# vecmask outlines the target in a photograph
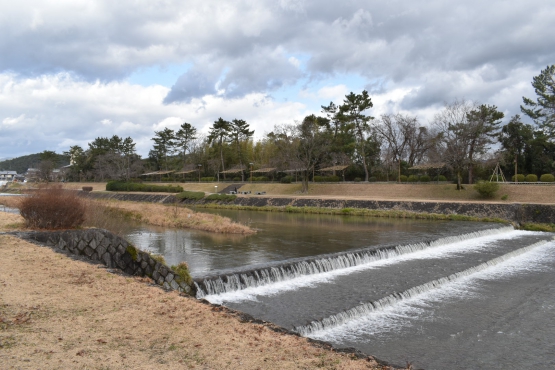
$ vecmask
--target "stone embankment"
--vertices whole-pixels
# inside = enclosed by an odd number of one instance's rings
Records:
[[[422,213],[431,213],[449,215],[453,214],[484,218],[498,218],[517,223],[555,223],[555,205],[504,203],[475,203],[424,201],[390,201],[342,199],[322,199],[301,197],[297,198],[292,197],[288,198],[281,197],[277,198],[253,196],[248,197],[238,197],[230,202],[222,202],[222,204],[255,207],[265,207],[269,206],[276,207],[312,207],[342,209],[349,208],[390,211],[388,210]],[[171,204],[180,201],[173,195],[124,193],[93,193],[86,195],[98,199],[110,199]],[[198,201],[186,200],[182,202],[192,206],[200,204],[215,203],[219,202],[202,199]]]
[[[168,290],[177,290],[191,295],[195,294],[190,281],[188,282],[180,275],[148,253],[139,250],[125,240],[105,230],[97,229],[73,230],[46,232],[16,232],[12,234],[22,239],[44,245],[69,254],[78,256],[91,261],[101,263],[110,268],[117,268],[130,275],[152,278],[155,283]]]

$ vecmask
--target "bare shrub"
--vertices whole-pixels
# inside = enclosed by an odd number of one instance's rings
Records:
[[[39,188],[28,196],[22,198],[19,203],[19,208],[21,216],[25,219],[26,226],[30,228],[47,229],[69,229],[81,226],[84,221],[84,217],[86,209],[85,202],[73,191],[64,190],[61,186],[56,185]]]

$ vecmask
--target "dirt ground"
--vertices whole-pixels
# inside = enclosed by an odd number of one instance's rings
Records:
[[[267,196],[284,196],[353,199],[394,200],[433,201],[478,202],[519,203],[555,204],[555,185],[527,185],[501,184],[499,190],[493,199],[481,199],[471,185],[465,185],[465,190],[457,191],[455,184],[415,184],[379,183],[309,184],[309,194],[300,194],[301,184],[260,183],[248,183],[241,187],[241,191],[249,191],[253,194],[258,191],[265,191]],[[195,191],[214,192],[217,185],[220,190],[231,184],[217,183],[172,183],[182,186],[184,190]],[[105,183],[68,183],[63,186],[74,189],[79,189],[83,186],[92,186],[94,191],[105,191]]]
[[[372,360],[360,359],[312,344],[307,339],[274,331],[267,325],[245,322],[236,314],[151,285],[149,279],[124,276],[112,272],[101,266],[75,260],[47,248],[28,243],[12,236],[0,234],[0,253],[2,257],[0,268],[0,368],[5,369],[265,369],[385,369]],[[10,230],[12,225],[21,222],[21,216],[0,212],[0,230]]]

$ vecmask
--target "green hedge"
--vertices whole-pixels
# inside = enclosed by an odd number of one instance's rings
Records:
[[[407,182],[408,178],[407,176],[403,175],[402,175],[399,177],[401,183],[402,182]]]
[[[201,180],[203,182],[212,182],[216,181],[216,178],[214,177],[202,177]]]
[[[258,177],[250,177],[249,176],[248,181],[261,182],[265,181],[269,181],[269,178],[265,176],[260,176]]]
[[[408,182],[418,182],[418,176],[414,175],[410,175],[407,179]]]
[[[340,177],[338,176],[314,176],[314,182],[338,182],[340,181]]]
[[[205,194],[204,192],[184,191],[176,195],[177,198],[182,200],[186,199],[190,199],[199,200],[203,198],[204,198]]]
[[[525,176],[522,174],[518,174],[517,177],[518,182],[525,182]],[[511,178],[514,183],[515,181],[515,175],[513,175],[512,178]]]
[[[551,174],[542,174],[540,178],[540,181],[543,182],[555,182],[555,176],[554,176]]]
[[[426,175],[422,175],[421,177],[420,175],[419,181],[422,182],[430,182],[431,178],[430,180],[430,176]]]
[[[236,199],[236,195],[220,194],[210,194],[204,199],[209,200],[222,201],[229,202],[234,201],[232,200]]]
[[[538,179],[537,175],[533,174],[530,174],[526,176],[525,179],[526,182],[537,182],[538,180]]]
[[[447,181],[447,178],[443,175],[439,175],[439,179],[438,180],[438,176],[434,177],[433,181]]]
[[[183,188],[181,186],[163,185],[156,185],[139,183],[135,183],[115,181],[111,181],[107,183],[106,188],[107,191],[122,191],[145,192],[161,192],[176,193],[183,192]]]
[[[286,176],[282,178],[281,178],[280,182],[283,183],[291,183],[293,181],[293,177],[291,176]]]

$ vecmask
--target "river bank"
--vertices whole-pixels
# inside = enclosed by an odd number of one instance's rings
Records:
[[[76,368],[124,368],[149,369],[153,368],[248,369],[300,369],[319,368],[352,369],[389,369],[370,358],[357,359],[354,355],[335,352],[328,346],[293,335],[279,332],[278,328],[269,323],[253,322],[243,315],[153,286],[150,279],[126,276],[102,266],[84,262],[5,234],[0,236],[0,251],[3,259],[0,277],[0,361],[5,368],[35,369]],[[22,221],[19,215],[0,212],[0,230],[14,230],[8,225],[16,225]]]

